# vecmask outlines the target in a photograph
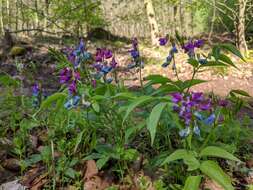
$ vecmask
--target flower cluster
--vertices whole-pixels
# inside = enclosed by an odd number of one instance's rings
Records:
[[[138,67],[142,66],[141,67],[143,68],[144,67],[144,63],[140,60],[140,55],[138,46],[138,42],[137,38],[133,38],[132,43],[132,48],[129,52],[132,58],[133,62],[128,65],[127,67],[128,69],[132,69]]]
[[[67,85],[68,87],[69,93],[72,94],[72,95],[77,93],[77,83],[80,79],[80,75],[78,71],[72,70],[71,68],[67,67],[63,69],[60,72],[60,83],[63,84]]]
[[[116,68],[118,63],[117,63],[115,58],[113,55],[111,50],[98,48],[96,54],[95,59],[96,63],[92,64],[93,69],[95,69],[95,74],[94,72],[93,77],[96,79],[92,81],[92,85],[95,86],[96,84],[96,80],[101,80],[99,79],[103,78],[105,83],[111,83],[113,79],[111,78],[107,78],[107,75],[111,72]]]
[[[66,48],[64,49],[64,53],[66,54],[69,61],[70,62],[72,63],[75,69],[77,69],[80,65],[81,63],[90,59],[91,59],[91,55],[90,53],[86,51],[85,43],[84,43],[83,39],[81,39],[79,44],[75,49],[71,48]]]
[[[65,109],[70,109],[77,106],[80,100],[80,96],[78,94],[77,85],[81,78],[78,69],[82,63],[92,58],[90,53],[86,51],[85,43],[84,43],[83,39],[81,39],[79,45],[75,48],[66,48],[65,47],[64,52],[67,56],[69,62],[73,64],[73,68],[67,67],[63,68],[60,72],[60,84],[64,84],[68,87],[69,95],[68,99],[64,105]]]
[[[172,45],[172,47],[169,53],[169,54],[166,59],[166,61],[162,64],[162,68],[163,66],[164,68],[168,66],[171,62],[173,59],[175,54],[178,53],[178,48],[177,50],[176,46],[174,42]],[[172,65],[174,71],[176,68],[175,62],[173,62],[173,67]]]
[[[191,58],[195,56],[195,50],[196,48],[200,48],[204,45],[204,41],[200,39],[201,40],[197,40],[195,41],[191,40],[182,46],[182,48],[185,52],[186,53],[187,53],[190,58],[191,56]]]
[[[214,113],[211,111],[213,111],[211,99],[206,99],[203,94],[204,93],[198,92],[193,92],[189,95],[184,97],[184,94],[176,93],[171,94],[174,105],[173,109],[177,112],[179,116],[183,121],[186,127],[186,128],[180,131],[180,136],[185,137],[189,135],[191,130],[190,126],[193,126],[193,132],[198,135],[200,135],[200,130],[198,126],[198,122],[202,122],[206,125],[212,125],[214,122],[216,117]],[[206,117],[207,113],[209,113],[210,114]]]
[[[165,46],[166,45],[168,41],[167,37],[162,37],[164,38],[159,38],[159,45],[161,46]]]
[[[40,102],[40,96],[39,98],[40,94],[40,88],[38,84],[39,83],[35,83],[32,87],[32,98],[33,96],[32,101],[32,106],[34,107],[38,107]]]

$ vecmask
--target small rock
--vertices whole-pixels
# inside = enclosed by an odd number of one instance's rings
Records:
[[[5,183],[0,186],[0,190],[26,190],[26,187],[22,186],[18,181],[19,180],[15,180],[15,181]]]

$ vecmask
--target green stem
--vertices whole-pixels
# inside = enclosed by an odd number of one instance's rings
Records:
[[[143,85],[142,76],[142,70],[141,66],[142,67],[140,62],[139,70],[140,69],[139,73],[140,83],[142,89],[143,89]]]
[[[178,82],[180,80],[178,74],[176,66],[175,67],[175,72]],[[173,64],[176,65],[176,63],[174,55],[173,55],[172,59],[173,57]]]
[[[193,74],[191,79],[190,82],[189,87],[187,89],[186,94],[188,94],[191,87],[191,86],[196,74],[197,74],[198,68],[194,68],[193,70]]]

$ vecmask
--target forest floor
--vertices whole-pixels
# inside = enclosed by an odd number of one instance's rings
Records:
[[[1,69],[10,73],[13,75],[19,75],[16,67],[18,63],[24,62],[24,67],[28,68],[28,72],[26,74],[26,78],[24,82],[27,86],[36,81],[41,82],[43,87],[47,89],[54,89],[57,79],[57,74],[55,70],[57,62],[52,62],[48,53],[48,47],[59,49],[63,47],[63,45],[59,45],[58,42],[45,41],[41,42],[35,42],[31,39],[29,40],[32,45],[34,50],[30,53],[17,58],[10,58],[2,64]],[[250,51],[250,55],[246,62],[243,62],[232,57],[231,58],[238,68],[239,69],[231,68],[212,68],[205,72],[197,74],[196,78],[208,81],[208,82],[198,85],[191,90],[202,91],[208,93],[212,92],[220,96],[225,96],[233,89],[238,89],[246,91],[251,95],[253,95],[253,51]],[[174,72],[172,70],[171,65],[167,68],[161,67],[171,47],[152,47],[142,44],[141,44],[139,49],[144,60],[145,66],[142,72],[144,78],[151,74],[160,74],[168,77],[172,79],[176,79]],[[90,52],[95,53],[97,47],[106,47],[113,50],[120,67],[125,68],[131,61],[131,59],[128,51],[132,45],[120,42],[114,43],[107,41],[100,41],[89,42],[87,46]],[[175,55],[179,78],[183,80],[190,79],[192,72],[191,66],[187,62],[187,56],[182,51]],[[120,73],[119,72],[120,79],[124,80],[126,85],[130,86],[137,86],[140,84],[139,79],[139,74],[132,71],[125,71]],[[203,52],[205,53],[209,51],[208,46],[205,46]]]
[[[31,93],[31,86],[36,82],[41,83],[43,89],[49,94],[59,88],[59,83],[57,67],[57,62],[49,55],[48,51],[49,47],[60,49],[64,47],[57,42],[53,43],[51,40],[40,42],[33,39],[28,39],[27,42],[29,43],[33,50],[21,56],[15,57],[10,57],[5,61],[0,64],[0,69],[23,81],[24,89],[24,93],[29,94]],[[230,90],[237,89],[244,90],[253,96],[253,51],[251,51],[251,60],[250,58],[245,62],[240,61],[232,57],[232,59],[238,68],[239,69],[231,68],[224,69],[224,68],[209,69],[208,72],[200,73],[196,76],[198,79],[202,79],[209,82],[195,86],[192,90],[197,91],[202,91],[207,93],[212,92],[217,95],[222,96],[226,96]],[[170,47],[151,47],[144,44],[140,44],[140,51],[145,63],[145,66],[142,72],[144,78],[151,74],[160,74],[168,77],[172,79],[176,79],[175,75],[172,70],[171,65],[167,68],[162,68],[161,66],[167,55],[170,50]],[[87,48],[93,55],[98,47],[105,47],[112,49],[121,68],[125,68],[132,61],[129,52],[132,45],[118,42],[116,44],[109,41],[100,41],[88,42]],[[187,57],[184,53],[180,52],[176,55],[176,62],[180,79],[185,80],[190,79],[192,74],[191,66],[187,62]],[[125,81],[125,84],[130,87],[135,87],[140,85],[139,78],[139,74],[133,71],[129,71],[125,70],[119,74],[121,80]],[[16,173],[4,173],[0,178],[5,179],[13,178]],[[203,51],[207,52],[211,49],[207,46]],[[213,190],[222,190],[218,187],[212,187]],[[215,186],[212,182],[209,186]],[[252,116],[252,111],[248,114]],[[72,45],[75,44],[73,41]]]

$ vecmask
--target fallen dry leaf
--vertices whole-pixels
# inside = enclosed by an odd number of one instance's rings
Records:
[[[46,179],[44,179],[38,182],[38,183],[33,186],[32,186],[30,190],[42,190],[43,186],[49,181]]]
[[[3,167],[9,170],[14,171],[19,171],[21,167],[20,168],[20,164],[19,160],[12,158],[5,160],[3,164]]]
[[[249,168],[253,168],[253,159],[249,159],[251,160],[247,160],[246,163],[247,167]]]
[[[32,148],[36,149],[38,145],[38,137],[33,135],[30,135],[30,140],[32,147]]]
[[[207,179],[206,179],[203,185],[205,187],[203,189],[218,190],[224,190],[224,188],[223,188],[215,182],[211,180]]]
[[[46,173],[42,175],[37,178],[32,182],[31,186],[31,190],[41,190],[45,184],[49,182],[49,180],[45,178],[48,176],[48,173]]]
[[[93,177],[84,183],[84,190],[104,190],[110,186],[110,185],[107,181],[102,179],[102,178],[98,176],[95,176]]]
[[[27,187],[31,187],[31,185],[36,178],[41,175],[44,169],[43,167],[35,167],[37,168],[33,168],[28,171],[22,179],[22,184],[26,186]]]
[[[101,183],[101,181],[100,177],[96,176],[91,180],[87,181],[84,183],[84,190],[99,190],[99,187]]]
[[[94,176],[98,174],[98,170],[96,164],[97,163],[93,160],[88,160],[86,164],[86,171],[84,176],[84,180],[88,180]]]

